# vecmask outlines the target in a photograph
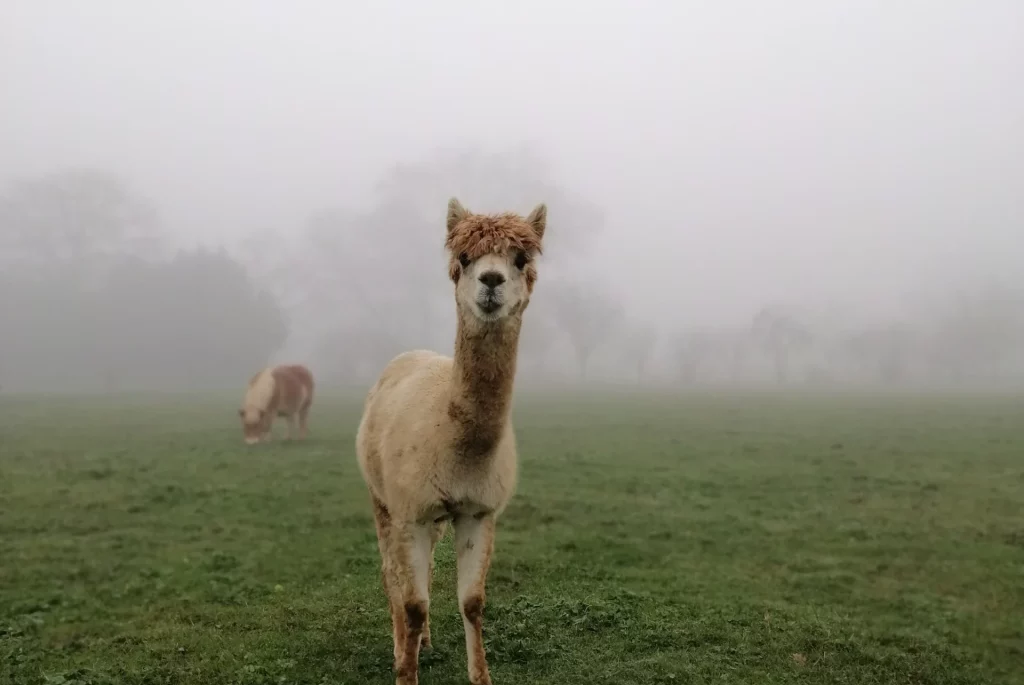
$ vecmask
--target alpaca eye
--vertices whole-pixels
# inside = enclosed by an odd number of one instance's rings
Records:
[[[527,255],[523,252],[519,252],[516,257],[514,263],[517,269],[521,270],[524,269],[528,261]]]
[[[459,262],[463,268],[468,267],[470,260],[467,254],[463,252],[459,256]]]

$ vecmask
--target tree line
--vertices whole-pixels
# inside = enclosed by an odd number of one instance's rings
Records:
[[[170,250],[157,213],[148,201],[118,177],[95,170],[69,170],[11,184],[0,197],[0,386],[7,390],[49,391],[114,391],[155,389],[179,390],[237,386],[284,344],[289,333],[285,314],[272,295],[256,286],[243,264],[222,249]]]
[[[0,195],[0,388],[33,390],[195,389],[238,386],[260,367],[284,356],[310,364],[325,383],[367,384],[393,354],[415,347],[450,349],[455,327],[450,284],[445,273],[439,226],[448,196],[457,195],[472,211],[518,210],[545,200],[556,225],[545,248],[544,295],[532,301],[520,349],[520,374],[526,382],[559,379],[572,383],[612,374],[624,382],[657,382],[675,387],[762,382],[781,385],[863,382],[897,385],[924,382],[1024,382],[1024,294],[1010,287],[990,287],[942,300],[936,309],[902,321],[824,321],[791,308],[767,307],[731,327],[708,328],[682,321],[650,323],[633,318],[610,284],[586,277],[589,245],[608,229],[601,208],[556,179],[542,155],[527,147],[493,153],[474,149],[439,152],[415,163],[396,166],[382,176],[364,209],[328,205],[310,214],[297,230],[251,235],[231,253],[225,248],[170,249],[173,233],[147,198],[117,176],[99,170],[69,170],[11,183]]]

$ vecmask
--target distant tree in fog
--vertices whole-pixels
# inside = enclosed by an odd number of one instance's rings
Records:
[[[126,254],[156,256],[162,243],[158,214],[150,202],[115,175],[94,169],[70,169],[12,183],[0,196],[0,263],[9,267],[48,265],[80,266]]]
[[[640,322],[629,321],[623,323],[618,335],[620,349],[625,361],[635,370],[637,383],[642,383],[645,379],[647,369],[658,343],[658,332],[654,327]]]
[[[677,337],[675,341],[675,348],[680,377],[684,384],[693,385],[698,381],[701,368],[715,355],[715,342],[710,334],[703,331],[695,330],[685,332]]]
[[[962,380],[997,374],[1008,366],[1024,362],[1024,295],[1017,291],[1001,287],[990,287],[965,294],[951,302],[934,327],[929,351],[932,364],[952,380]]]
[[[274,299],[254,287],[243,266],[222,251],[193,250],[167,255],[156,209],[126,183],[110,173],[92,170],[70,170],[16,182],[0,193],[0,346],[2,382],[9,388],[53,390],[139,388],[187,388],[242,383],[284,343],[288,326]]]
[[[283,343],[287,335],[286,320],[271,297],[254,289],[242,266],[222,252],[184,251],[167,261],[149,261],[127,256],[115,262],[99,281],[84,284],[73,274],[51,273],[49,278],[11,278],[0,286],[0,349],[4,349],[4,384],[25,389],[66,390],[95,390],[226,387],[244,383]]]
[[[321,377],[371,383],[385,364],[397,354],[407,349],[402,321],[383,312],[372,312],[361,307],[348,310],[331,322],[316,336],[313,351]]]
[[[557,313],[548,297],[539,296],[532,299],[528,308],[528,321],[522,330],[519,347],[518,363],[521,376],[543,379],[549,357],[560,337],[564,334],[557,323]]]
[[[432,245],[438,245],[437,226],[449,196],[465,198],[466,206],[477,212],[516,210],[526,212],[541,200],[548,205],[551,219],[558,229],[545,238],[545,253],[550,261],[560,263],[586,254],[590,243],[604,228],[604,216],[599,207],[558,182],[546,157],[535,147],[523,145],[507,149],[488,152],[478,148],[440,150],[421,162],[396,166],[377,183],[377,193],[380,204],[400,206],[419,217],[419,227],[392,223],[396,235],[408,240],[413,229]]]
[[[856,361],[871,368],[879,381],[888,384],[897,384],[907,380],[915,358],[920,358],[925,350],[922,346],[923,340],[909,325],[889,324],[869,327],[850,334],[842,343],[845,352]]]
[[[611,339],[617,330],[620,330],[625,318],[623,310],[617,303],[597,292],[591,286],[582,286],[572,282],[564,282],[552,286],[545,294],[556,311],[559,325],[567,336],[575,352],[581,380],[586,378],[588,365],[594,352]]]
[[[288,331],[286,318],[271,296],[255,289],[242,265],[232,259],[222,250],[195,249],[178,253],[172,260],[156,264],[133,260],[123,262],[111,273],[102,290],[96,293],[97,308],[103,313],[101,331],[121,331],[113,340],[104,340],[111,352],[107,358],[118,378],[135,379],[151,376],[155,385],[172,385],[176,377],[187,378],[190,384],[227,383],[234,378],[240,383],[270,360],[271,355],[285,343]]]
[[[813,339],[809,330],[804,324],[788,313],[774,308],[764,308],[756,315],[751,325],[750,333],[753,340],[772,360],[777,382],[788,383],[791,357],[794,353],[809,348]]]
[[[556,264],[568,263],[603,227],[603,216],[595,206],[564,188],[553,179],[545,159],[526,147],[487,154],[478,150],[441,151],[421,161],[394,167],[377,183],[372,206],[363,212],[331,207],[313,214],[304,226],[297,249],[283,258],[261,260],[276,263],[273,268],[264,268],[277,293],[293,293],[296,313],[306,329],[329,314],[334,324],[319,347],[325,354],[358,356],[344,363],[325,360],[341,369],[382,363],[376,359],[380,351],[421,345],[443,349],[452,346],[450,330],[454,323],[452,287],[447,275],[443,251],[445,206],[452,195],[461,198],[470,210],[478,212],[513,209],[527,211],[540,201],[548,203],[553,228],[543,258]],[[529,334],[541,361],[549,348],[552,329],[541,323]],[[367,322],[383,317],[390,321],[384,328]],[[267,240],[264,254],[276,247]]]

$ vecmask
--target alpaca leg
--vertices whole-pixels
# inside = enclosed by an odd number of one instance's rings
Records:
[[[424,628],[429,611],[429,573],[433,524],[424,525],[417,523],[396,523],[391,534],[391,560],[395,563],[397,574],[392,579],[398,581],[397,595],[401,597],[402,610],[405,621],[405,637],[399,667],[397,671],[396,685],[418,685],[418,660]]]
[[[431,532],[431,538],[429,568],[427,583],[427,592],[429,597],[432,586],[432,579],[434,571],[434,551],[437,543],[443,536],[446,530],[447,522],[435,523]],[[421,648],[428,649],[432,647],[429,612],[425,620],[421,644]]]
[[[307,435],[307,422],[310,405],[306,404],[299,410],[299,438],[304,440]]]
[[[392,621],[393,641],[394,669],[398,670],[405,640],[405,624],[404,613],[398,593],[394,565],[390,558],[392,553],[390,541],[392,532],[392,522],[389,511],[381,501],[373,496],[373,504],[376,528],[382,563],[381,570],[383,587],[389,606]]]
[[[464,625],[469,679],[473,685],[491,685],[483,643],[482,628],[486,576],[489,568],[494,542],[495,521],[493,517],[487,516],[481,518],[462,516],[454,522],[458,581],[458,597]]]
[[[288,429],[287,434],[287,440],[293,440],[296,429],[296,422],[297,418],[295,414],[291,414],[286,417]]]

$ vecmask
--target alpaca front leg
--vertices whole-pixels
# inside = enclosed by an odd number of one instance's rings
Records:
[[[404,628],[405,633],[400,662],[396,676],[396,685],[418,685],[418,659],[425,626],[429,612],[429,580],[432,546],[432,525],[410,523],[394,528],[391,560],[395,562],[405,623]]]
[[[392,557],[392,549],[391,540],[393,527],[389,511],[383,503],[375,497],[372,497],[376,530],[382,563],[381,568],[382,584],[389,606],[392,623],[394,667],[395,671],[399,668],[405,641],[405,620],[400,595],[400,586]]]
[[[307,420],[310,407],[307,405],[300,410],[299,415],[299,438],[304,439],[306,438],[308,430]]]
[[[458,597],[464,625],[469,679],[473,685],[492,685],[483,644],[482,625],[485,598],[485,583],[494,544],[495,520],[491,515],[482,517],[462,516],[455,520],[455,541],[457,557]]]
[[[437,542],[442,538],[446,530],[447,523],[443,521],[439,523],[435,523],[431,532],[431,540],[429,570],[427,581],[427,585],[428,597],[431,592],[432,579],[434,571],[434,553]],[[429,612],[424,625],[421,646],[424,649],[430,649],[432,645]]]
[[[393,668],[396,672],[401,668],[405,646],[407,639],[407,633],[404,607],[401,597],[400,584],[393,568],[389,565],[384,570],[384,579],[385,591],[388,595],[389,608],[392,622],[393,648]]]

